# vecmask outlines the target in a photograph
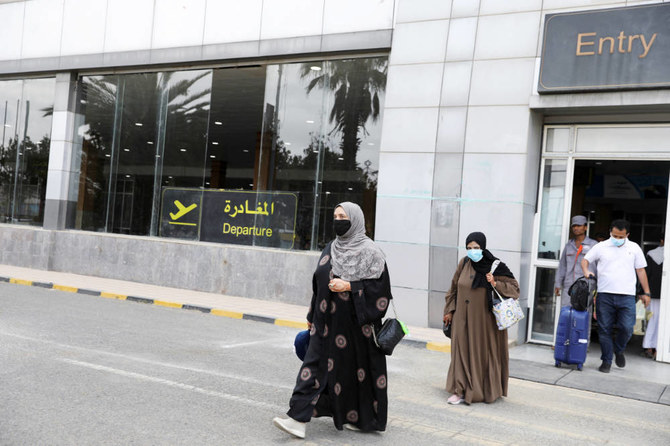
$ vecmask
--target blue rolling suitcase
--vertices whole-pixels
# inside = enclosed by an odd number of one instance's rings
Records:
[[[572,364],[576,364],[578,370],[581,370],[586,358],[588,344],[589,326],[590,315],[588,311],[577,311],[570,306],[566,306],[561,308],[557,330],[554,354],[556,367],[560,367],[561,363]]]

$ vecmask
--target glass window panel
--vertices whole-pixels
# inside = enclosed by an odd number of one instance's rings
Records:
[[[142,73],[120,76],[115,125],[114,145],[111,160],[111,199],[108,207],[107,226],[109,232],[139,235],[149,235],[152,215],[155,167],[155,151],[147,142],[156,140],[160,130],[158,126],[161,100],[165,101],[164,97],[166,78],[162,73]]]
[[[538,254],[538,258],[553,259],[557,260],[560,259],[562,226],[567,164],[567,160],[545,160],[544,176],[542,186],[542,203],[539,235]]]
[[[556,299],[554,296],[554,284],[556,269],[538,267],[536,271],[535,294],[533,306],[533,319],[531,336],[532,340],[553,342],[554,332],[554,324],[556,308]]]
[[[158,235],[162,192],[165,187],[200,188],[204,186],[205,167],[207,162],[207,133],[211,104],[212,70],[187,71],[160,73],[157,95],[159,99],[156,122],[157,140],[146,140],[145,151],[152,154],[154,164],[151,209],[152,225],[150,231],[150,235]],[[186,232],[186,238],[197,238],[197,232]]]
[[[7,81],[0,82],[0,113],[3,120],[2,135],[0,150],[0,216],[3,222],[12,222],[13,212],[12,206],[13,199],[18,142],[20,129],[19,129],[22,89],[23,81],[19,80]]]
[[[332,215],[334,206],[341,201],[353,201],[361,205],[365,214],[368,235],[374,236],[374,219],[381,125],[381,113],[386,79],[387,57],[329,61],[320,63],[272,65],[268,67],[265,102],[265,123],[263,140],[266,148],[271,143],[271,153],[263,152],[258,175],[259,188],[297,192],[299,197],[295,247],[299,249],[321,249],[332,237]]]
[[[86,76],[80,81],[78,112],[82,124],[76,129],[76,140],[80,148],[80,178],[78,186],[78,195],[75,228],[96,231],[106,231],[107,208],[110,189],[111,162],[115,132],[114,127],[117,109],[116,105],[119,93],[119,76]]]
[[[570,145],[570,134],[571,132],[569,128],[547,128],[547,135],[545,151],[548,152],[568,152]]]
[[[640,152],[670,152],[670,126],[642,126],[636,127],[627,126],[623,127],[609,127],[577,128],[576,152],[604,153],[621,152],[625,153]]]
[[[0,215],[3,221],[36,225],[41,225],[43,221],[50,142],[55,86],[55,78],[0,82],[0,112],[3,120],[2,141],[0,148]]]
[[[256,182],[254,168],[256,157],[260,155],[264,97],[266,81],[266,67],[247,67],[242,68],[214,70],[212,81],[212,108],[209,124],[208,154],[205,172],[205,188],[217,188],[251,190]]]

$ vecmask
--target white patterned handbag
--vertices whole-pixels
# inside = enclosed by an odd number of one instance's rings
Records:
[[[495,288],[493,289],[500,299],[500,302],[494,305],[492,309],[495,316],[497,325],[499,330],[505,330],[524,318],[523,312],[517,300],[512,298],[505,298],[501,296]]]
[[[524,318],[523,311],[520,306],[517,299],[509,298],[505,298],[493,287],[494,292],[498,295],[500,302],[494,305],[493,306],[492,310],[496,319],[498,330],[505,330]],[[499,261],[495,261],[492,266],[491,271],[492,274],[500,262]]]

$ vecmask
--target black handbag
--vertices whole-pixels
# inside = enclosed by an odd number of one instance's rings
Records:
[[[393,318],[387,318],[384,322],[379,330],[375,332],[374,325],[372,328],[373,338],[376,346],[386,355],[391,355],[396,346],[408,332],[407,327],[399,319]],[[395,307],[392,300],[391,301],[395,314]]]
[[[452,325],[450,321],[448,324],[446,323],[443,324],[443,332],[447,338],[451,339],[451,337]]]

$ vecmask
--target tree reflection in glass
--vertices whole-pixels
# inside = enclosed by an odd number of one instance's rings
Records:
[[[0,82],[0,118],[2,122],[0,149],[0,218],[4,222],[41,225],[43,221],[46,196],[46,190],[55,82],[55,78],[36,79]]]
[[[321,249],[332,237],[332,207],[341,201],[354,201],[361,205],[365,213],[368,235],[373,236],[374,232],[381,112],[386,81],[387,57],[327,61],[319,63],[288,64],[269,67],[266,91],[266,112],[264,140],[273,139],[273,150],[265,165],[260,167],[260,185],[267,178],[267,188],[299,192],[299,205],[295,247],[301,249]],[[268,132],[273,134],[274,138],[268,138]]]
[[[210,102],[211,70],[184,72],[149,73],[115,76],[83,77],[80,99],[80,113],[85,116],[85,123],[79,128],[82,135],[81,170],[76,228],[142,235],[156,235],[162,186],[202,186],[206,147],[206,133]]]

